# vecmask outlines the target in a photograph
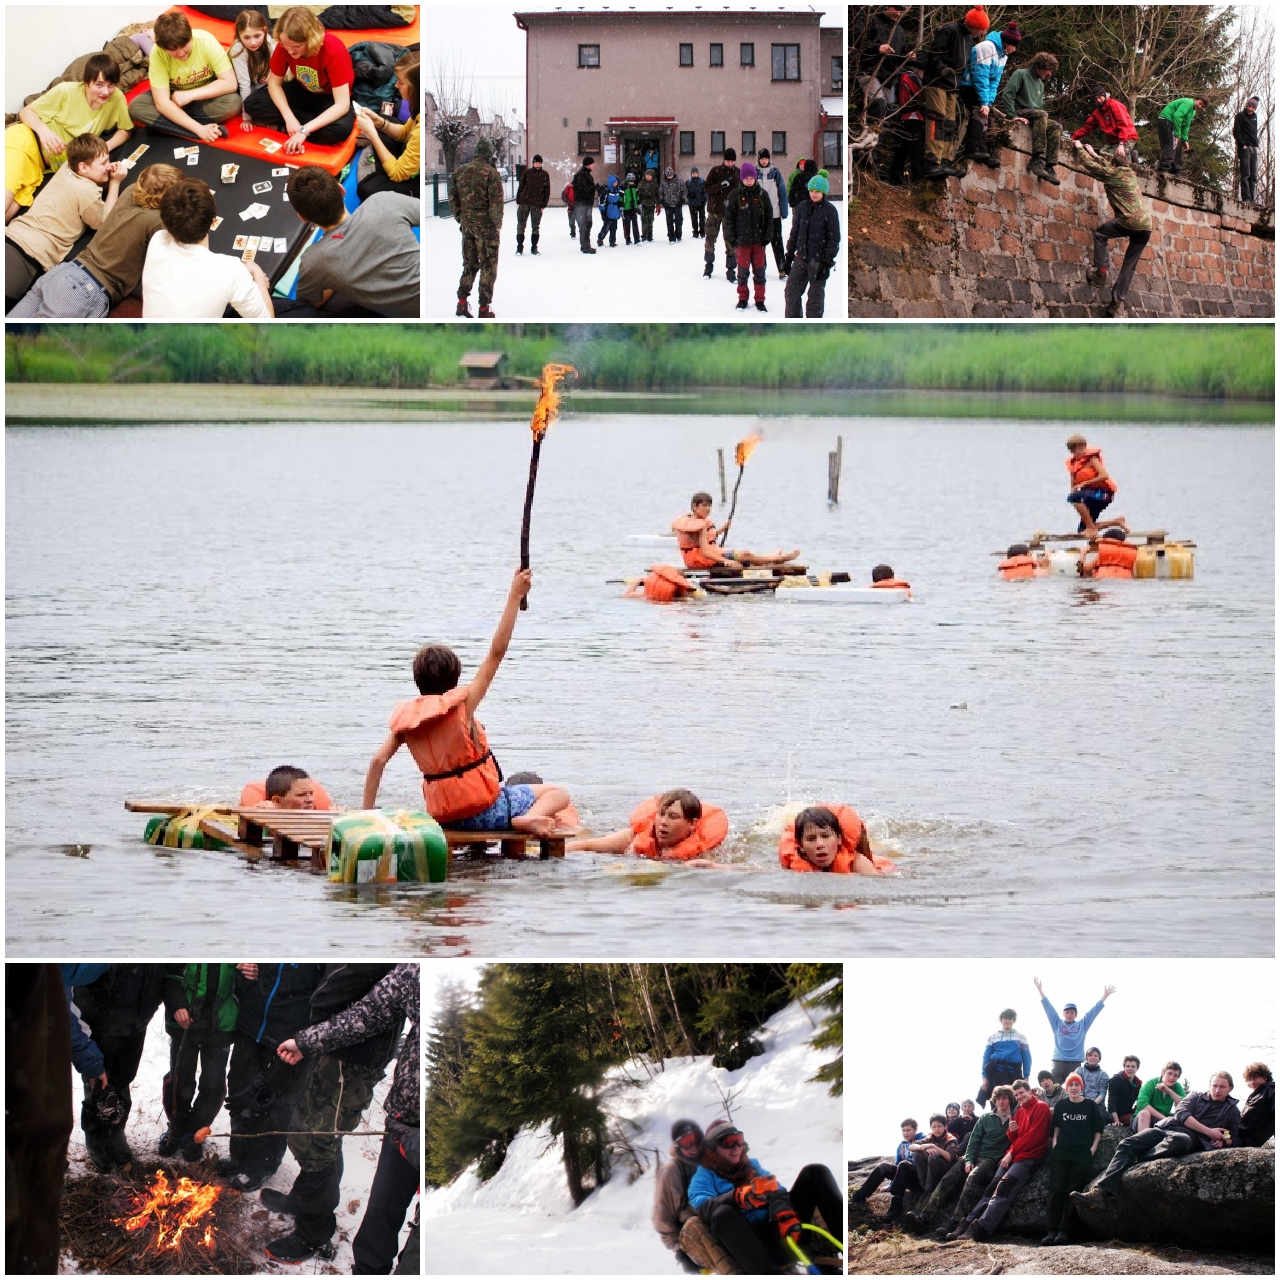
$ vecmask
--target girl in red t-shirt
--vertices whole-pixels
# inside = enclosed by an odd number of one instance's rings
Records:
[[[245,105],[245,112],[261,127],[288,134],[284,149],[289,155],[303,152],[308,139],[320,145],[338,145],[346,141],[356,124],[351,95],[355,72],[346,46],[336,37],[328,33],[309,8],[295,7],[287,9],[276,22],[274,34],[276,46],[272,53],[267,83],[254,91]]]

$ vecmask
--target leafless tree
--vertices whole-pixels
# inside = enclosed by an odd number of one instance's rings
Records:
[[[1238,21],[1236,57],[1230,69],[1230,118],[1243,110],[1248,97],[1257,96],[1258,157],[1256,193],[1256,203],[1264,208],[1275,209],[1275,179],[1272,154],[1272,141],[1275,100],[1274,76],[1275,30],[1272,11],[1264,7],[1250,5],[1237,8]],[[1233,194],[1239,191],[1238,162],[1233,164]],[[1234,153],[1234,144],[1228,139],[1224,143]]]
[[[444,52],[433,58],[431,66],[432,83],[430,91],[435,102],[435,114],[430,126],[433,136],[440,142],[445,158],[445,171],[451,174],[454,170],[459,147],[477,132],[478,117],[473,104],[474,88],[474,74],[463,69],[460,56]]]

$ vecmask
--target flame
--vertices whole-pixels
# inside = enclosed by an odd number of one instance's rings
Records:
[[[737,443],[735,451],[735,462],[738,467],[743,467],[764,437],[757,435],[752,435]]]
[[[540,394],[534,410],[531,426],[535,441],[540,440],[558,415],[561,397],[557,389],[559,382],[569,376],[576,376],[577,372],[576,368],[570,365],[551,363],[544,366],[539,380]]]
[[[113,1220],[130,1232],[138,1231],[150,1221],[155,1225],[157,1250],[174,1250],[178,1248],[183,1234],[189,1230],[199,1233],[202,1219],[213,1210],[223,1190],[218,1185],[198,1183],[187,1177],[180,1177],[174,1187],[163,1170],[157,1170],[149,1187],[134,1197],[136,1212],[131,1216]],[[215,1247],[213,1223],[205,1223],[200,1243],[209,1248]]]

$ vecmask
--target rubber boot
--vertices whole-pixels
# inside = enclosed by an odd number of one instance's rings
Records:
[[[714,259],[709,256],[705,258],[704,277],[707,278],[711,278],[714,271]]]
[[[538,255],[538,249],[539,235],[535,233],[531,236],[530,252],[532,256]]]
[[[523,255],[523,237],[517,237],[516,246],[516,251],[517,255]]]

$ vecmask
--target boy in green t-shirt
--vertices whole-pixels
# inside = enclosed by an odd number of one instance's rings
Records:
[[[1174,1061],[1168,1061],[1162,1069],[1160,1076],[1149,1079],[1142,1086],[1135,1102],[1131,1127],[1135,1133],[1141,1133],[1160,1120],[1168,1117],[1179,1100],[1186,1096],[1186,1089],[1180,1082],[1182,1067]]]
[[[138,96],[130,105],[131,120],[150,131],[212,144],[228,134],[221,123],[240,114],[242,107],[236,75],[225,50],[211,33],[193,30],[182,12],[165,12],[155,22],[155,44],[151,52],[149,68],[151,91]]]
[[[1041,1245],[1061,1245],[1070,1243],[1067,1228],[1072,1215],[1069,1193],[1084,1189],[1092,1176],[1093,1160],[1105,1123],[1101,1110],[1092,1099],[1084,1097],[1082,1076],[1073,1072],[1064,1083],[1065,1095],[1054,1104],[1052,1118],[1052,1142],[1049,1158],[1049,1179],[1050,1191],[1047,1212],[1047,1232]]]
[[[1184,154],[1190,151],[1189,142],[1189,129],[1197,111],[1205,108],[1204,98],[1183,98],[1174,99],[1163,108],[1156,122],[1161,149],[1161,155],[1157,170],[1177,175],[1181,173]]]

